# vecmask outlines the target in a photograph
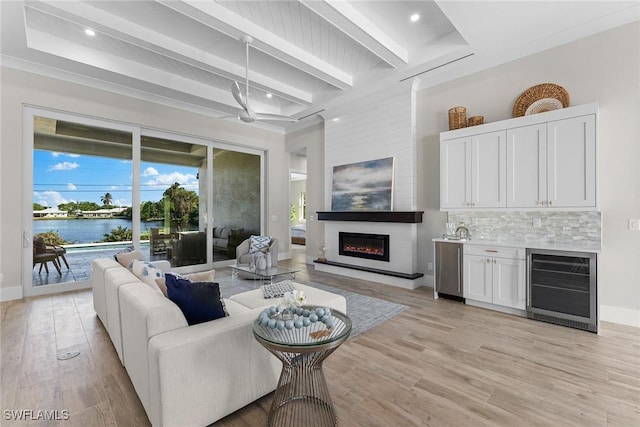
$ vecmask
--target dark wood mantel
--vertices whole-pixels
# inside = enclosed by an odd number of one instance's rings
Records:
[[[422,219],[424,211],[317,211],[317,216],[318,220],[331,221],[350,221],[373,222],[415,223],[422,223]]]

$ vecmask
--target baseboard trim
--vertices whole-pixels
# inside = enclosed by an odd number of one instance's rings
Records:
[[[600,305],[599,316],[601,321],[605,321],[635,327],[640,327],[640,310],[631,309],[606,305]]]
[[[15,300],[23,298],[23,288],[20,286],[15,286],[11,287],[6,287],[0,288],[0,302]]]

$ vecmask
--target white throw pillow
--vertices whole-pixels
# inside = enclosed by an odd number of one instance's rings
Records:
[[[144,260],[144,255],[138,250],[131,251],[133,252],[120,253],[116,255],[117,261],[123,266],[131,270],[132,268],[132,262],[136,260]]]
[[[132,271],[139,279],[152,288],[160,293],[161,291],[156,284],[156,279],[164,277],[164,273],[158,268],[153,265],[152,263],[144,261],[137,260],[133,262]]]

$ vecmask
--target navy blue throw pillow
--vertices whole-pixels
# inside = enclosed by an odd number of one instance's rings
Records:
[[[193,325],[221,318],[228,315],[225,309],[224,303],[220,296],[219,284],[214,282],[191,282],[190,280],[168,273],[165,277],[168,298],[176,304],[182,311],[189,325]]]

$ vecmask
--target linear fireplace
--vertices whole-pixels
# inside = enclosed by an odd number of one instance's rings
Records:
[[[384,235],[361,233],[339,232],[339,255],[347,256],[370,259],[381,261],[389,262],[389,235]]]

